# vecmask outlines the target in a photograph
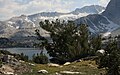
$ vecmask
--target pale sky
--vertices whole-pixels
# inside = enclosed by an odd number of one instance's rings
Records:
[[[6,20],[14,16],[18,16],[22,14],[29,15],[29,14],[33,14],[43,12],[52,12],[50,11],[56,12],[54,11],[59,12],[65,12],[65,13],[75,10],[76,8],[80,8],[84,6],[93,5],[100,5],[106,7],[106,6],[109,2],[111,0],[0,0],[0,21],[2,20]]]

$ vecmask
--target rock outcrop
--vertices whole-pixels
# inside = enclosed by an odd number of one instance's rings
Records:
[[[14,75],[14,71],[15,72],[11,67],[7,65],[3,65],[0,69],[0,71],[2,74],[9,75]]]
[[[38,73],[40,73],[45,74],[49,72],[46,70],[39,70]]]
[[[22,62],[14,57],[15,56],[8,55],[0,54],[0,62],[1,60],[0,67],[1,65],[0,70],[0,75],[5,75],[3,74],[8,75],[22,74],[25,72],[29,72],[31,70],[28,66],[28,65],[24,63],[26,62]]]

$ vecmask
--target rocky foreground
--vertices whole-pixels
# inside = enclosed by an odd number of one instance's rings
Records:
[[[66,63],[62,65],[50,63],[48,64],[35,64],[27,62],[23,62],[25,61],[15,59],[13,56],[7,55],[2,55],[1,58],[2,63],[1,61],[0,71],[0,75],[97,75],[104,74],[105,72],[105,70],[104,69],[100,69],[96,68],[98,67],[95,63],[95,61],[89,60],[80,60],[73,62],[66,62]]]
[[[18,75],[22,74],[26,72],[29,72],[30,70],[30,69],[26,63],[25,65],[25,62],[21,60],[16,59],[14,56],[1,54],[0,57],[0,63],[1,61],[0,66],[0,75]]]
[[[61,65],[52,63],[44,64],[37,64],[29,62],[21,61],[23,60],[15,59],[17,58],[11,55],[4,54],[0,54],[0,75],[99,75],[103,74],[101,75],[105,74],[105,69],[100,69],[96,68],[99,66],[97,65],[96,64],[94,60],[95,56],[94,59],[92,56],[92,60],[90,57],[74,61],[75,62],[66,62],[65,64]]]

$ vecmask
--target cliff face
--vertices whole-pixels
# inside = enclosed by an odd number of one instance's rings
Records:
[[[120,25],[120,0],[111,0],[108,5],[106,9],[102,14],[108,18],[110,20],[119,25]]]
[[[117,29],[120,28],[120,0],[111,0],[106,8],[106,9],[103,13],[99,14],[88,15],[88,16],[80,18],[74,21],[78,24],[83,24],[81,23],[89,25],[89,29],[92,33],[96,33],[97,35],[97,33],[112,32]]]

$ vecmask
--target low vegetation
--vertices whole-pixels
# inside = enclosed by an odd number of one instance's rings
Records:
[[[51,67],[46,64],[42,65],[44,64],[36,64],[35,66],[31,66],[31,67],[33,70],[33,72],[31,73],[25,73],[22,75],[44,75],[41,73],[42,74],[38,73],[39,70],[43,70],[43,69],[48,71],[48,74],[43,74],[46,75],[56,75],[56,73],[60,73],[60,71],[72,71],[84,73],[86,75],[98,75],[105,74],[106,70],[105,72],[105,69],[100,69],[96,68],[99,66],[97,65],[96,65],[95,61],[88,60],[88,61],[74,62],[70,63],[72,64],[66,66],[62,65],[61,65],[57,67]],[[66,73],[65,75],[67,75]]]
[[[33,57],[32,61],[38,64],[47,64],[49,61],[48,57],[46,55],[45,56],[41,50],[41,53],[36,55],[33,55]]]
[[[104,55],[99,57],[99,61],[98,59],[97,62],[99,66],[99,68],[105,68],[107,71],[107,75],[120,75],[120,51],[119,46],[116,41],[110,41],[110,43],[108,43],[105,49],[105,51],[106,51]]]

